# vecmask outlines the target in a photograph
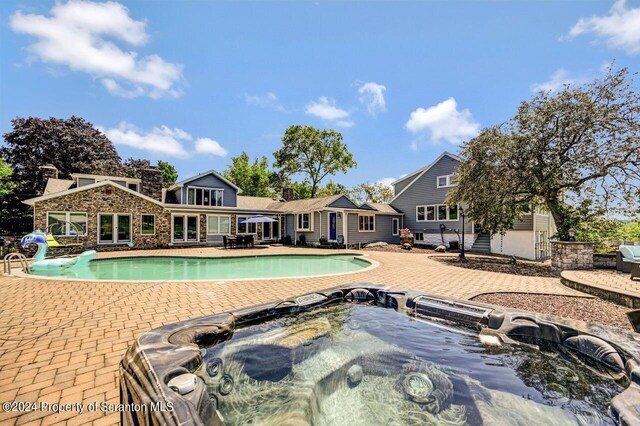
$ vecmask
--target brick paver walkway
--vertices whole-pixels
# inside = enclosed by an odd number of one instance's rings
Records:
[[[603,298],[628,307],[640,307],[640,280],[630,280],[630,273],[625,273],[609,270],[578,270],[574,271],[562,271],[562,278],[586,287],[581,287],[584,291],[588,291]]]
[[[230,310],[347,283],[366,282],[391,285],[460,298],[469,298],[485,292],[530,292],[575,295],[579,293],[564,286],[555,278],[525,277],[453,267],[431,260],[427,256],[410,253],[364,252],[381,264],[378,268],[360,273],[341,276],[233,282],[181,282],[143,283],[75,282],[0,276],[0,402],[11,401],[66,403],[119,402],[117,367],[130,342],[142,333],[168,323]],[[37,411],[27,413],[5,412],[0,408],[0,424],[118,424],[118,413],[72,411],[57,413]],[[201,248],[118,253],[101,253],[99,257],[142,255],[172,255],[215,256],[288,253],[312,253],[316,250],[275,247],[274,248],[236,251],[225,251],[214,248]],[[328,254],[328,250],[318,250],[319,253]]]

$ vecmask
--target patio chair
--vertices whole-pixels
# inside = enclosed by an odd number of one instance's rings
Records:
[[[239,235],[236,238],[236,248],[244,247],[245,245],[245,236]]]
[[[338,235],[336,241],[335,245],[334,243],[334,248],[346,248],[344,245],[344,235]]]
[[[230,248],[234,248],[236,244],[236,241],[228,238],[227,236],[223,236],[223,243],[224,249]]]
[[[247,235],[249,236],[245,236],[245,242],[244,240],[245,247],[249,247],[254,248],[254,236],[252,235]]]
[[[616,270],[627,273],[631,273],[631,264],[635,262],[640,262],[640,246],[625,245],[621,245],[616,253]]]

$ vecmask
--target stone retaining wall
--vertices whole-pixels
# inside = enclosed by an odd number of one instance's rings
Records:
[[[594,265],[594,243],[590,242],[578,242],[556,241],[551,241],[551,266],[552,272],[559,275],[563,270],[584,270],[593,269]]]
[[[593,269],[616,269],[616,257],[615,253],[595,253],[593,256]]]

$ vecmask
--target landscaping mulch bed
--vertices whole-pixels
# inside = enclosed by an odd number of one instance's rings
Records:
[[[632,327],[625,314],[631,309],[595,298],[574,297],[554,295],[546,295],[523,293],[493,293],[476,296],[473,300],[475,301],[519,309],[564,317],[577,320],[589,321],[633,331]]]
[[[520,275],[544,277],[555,277],[552,273],[549,264],[518,260],[515,265],[510,263],[510,259],[501,257],[485,257],[467,256],[466,261],[461,261],[458,257],[446,256],[432,256],[431,259],[444,263],[448,265],[470,269],[504,273],[515,275]]]

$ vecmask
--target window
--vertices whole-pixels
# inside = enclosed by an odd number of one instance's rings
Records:
[[[415,234],[414,232],[414,240],[417,241],[424,241],[424,234],[420,232],[416,232]]]
[[[214,206],[223,206],[223,189],[215,189],[192,187],[188,187],[187,192],[187,204],[191,205]]]
[[[359,226],[359,232],[374,232],[375,230],[375,216],[373,215],[360,215],[358,216]]]
[[[99,243],[103,244],[126,243],[131,241],[131,215],[127,214],[101,214],[98,215],[98,233]]]
[[[207,215],[207,235],[226,235],[230,234],[230,216],[220,215]]]
[[[425,221],[456,221],[459,219],[458,206],[454,206],[450,207],[441,203],[440,205],[436,205],[416,206],[416,221],[420,222]]]
[[[453,174],[449,175],[438,176],[437,179],[437,187],[439,188],[455,186],[457,184],[455,178]]]
[[[138,190],[138,184],[136,183],[128,183],[128,187],[131,191],[132,190],[136,192],[140,192]]]
[[[395,235],[399,235],[399,219],[395,218],[392,218],[392,235],[397,236]]]
[[[144,235],[155,235],[155,215],[149,214],[142,214],[141,217],[141,234]]]
[[[80,236],[87,236],[87,213],[59,212],[47,212],[47,231],[57,236],[70,236],[75,237],[76,233]]]
[[[185,215],[183,216],[172,216],[172,232],[173,242],[197,242],[199,239],[199,215]]]
[[[299,213],[301,214],[297,214],[297,231],[313,231],[313,225],[312,221],[313,221],[311,213]]]
[[[257,232],[257,224],[255,223],[240,223],[244,220],[248,219],[250,217],[242,216],[238,216],[237,219],[237,233],[240,234],[256,234]]]

